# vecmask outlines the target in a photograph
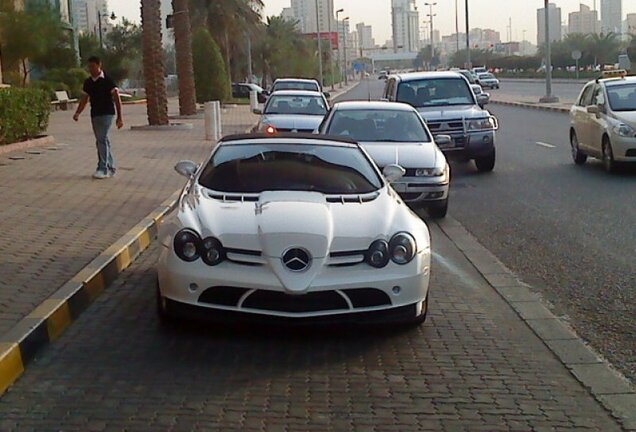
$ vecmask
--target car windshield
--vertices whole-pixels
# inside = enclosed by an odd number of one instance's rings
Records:
[[[636,111],[636,84],[628,84],[624,85],[616,85],[608,86],[607,89],[608,96],[611,109],[618,112],[623,111]]]
[[[397,97],[397,101],[409,104],[415,107],[422,107],[447,105],[471,105],[475,104],[473,94],[466,80],[459,78],[444,78],[426,79],[403,82],[399,86]]]
[[[323,99],[321,96],[300,96],[274,95],[269,100],[265,109],[265,114],[281,114],[304,115],[319,115],[323,116],[327,113],[327,108]]]
[[[277,144],[264,144],[223,146],[217,151],[202,172],[198,182],[203,186],[214,191],[233,193],[261,193],[265,191],[309,191],[332,195],[366,194],[381,189],[383,183],[369,160],[358,148],[321,145]]]
[[[328,126],[327,133],[331,135],[345,136],[361,142],[428,142],[432,141],[421,119],[417,113],[412,111],[394,110],[385,109],[381,110],[359,109],[361,110],[336,110]]]
[[[278,82],[272,87],[272,92],[277,91],[291,90],[308,91],[320,91],[320,89],[316,83],[308,82]]]
[[[474,76],[468,71],[460,71],[462,72],[458,72],[468,79],[469,83],[474,84],[475,82]]]
[[[486,74],[480,74],[479,77],[481,79],[495,79],[494,75],[493,75],[489,73],[484,73]]]

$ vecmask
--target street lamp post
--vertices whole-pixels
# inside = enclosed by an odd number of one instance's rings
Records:
[[[540,99],[540,102],[545,103],[554,103],[559,101],[559,98],[552,94],[552,72],[551,49],[550,31],[549,10],[549,0],[544,0],[545,7],[544,11],[545,13],[544,17],[545,21],[545,58],[546,80],[546,95]]]
[[[437,5],[437,2],[431,3],[426,2],[424,6],[429,6],[430,10],[428,17],[430,17],[430,35],[431,57],[431,70],[432,68],[433,62],[435,54],[434,47],[434,18],[437,14],[433,14],[433,7]]]
[[[345,22],[347,22],[350,18],[351,17],[347,17],[343,19],[343,39],[344,61],[344,69],[343,67],[344,74],[344,78],[345,86],[349,85],[348,84],[347,63],[347,35],[345,31],[346,27],[345,26]]]
[[[319,71],[320,83],[321,87],[324,85],[323,70],[322,49],[321,38],[319,9],[318,4],[318,0],[315,0],[316,14],[317,36],[318,49],[319,65]]]
[[[339,22],[340,24],[339,18],[339,14],[344,12],[344,9],[341,8],[336,11],[336,20],[337,32],[338,36],[340,33]],[[341,55],[340,42],[338,45],[338,67],[340,67],[341,63]],[[342,87],[342,79],[340,79],[339,86],[341,89]],[[340,41],[340,38],[338,38],[338,41]]]
[[[456,49],[458,53],[460,51],[459,30],[459,13],[458,0],[455,0],[455,18],[456,38]]]
[[[329,54],[330,64],[331,86],[331,90],[333,91],[335,90],[334,73],[333,49],[332,32],[332,21],[333,17],[331,7],[332,2],[328,1],[327,3],[328,13],[328,20]]]
[[[98,26],[99,38],[100,48],[104,49],[103,48],[103,34],[102,21],[103,17],[102,13],[98,8],[97,12],[98,16]],[[118,19],[117,18],[114,12],[110,14],[110,19],[114,21],[114,20]]]
[[[466,28],[466,39],[467,59],[466,68],[471,70],[472,66],[470,47],[470,35],[469,12],[469,0],[465,0]]]

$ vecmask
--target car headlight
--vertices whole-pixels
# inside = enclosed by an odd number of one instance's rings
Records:
[[[626,124],[620,124],[616,126],[615,125],[614,132],[617,134],[622,137],[636,137],[636,129]]]
[[[201,253],[202,259],[207,265],[211,266],[215,266],[220,264],[225,258],[225,251],[221,243],[218,239],[212,237],[208,237],[202,241],[201,246]]]
[[[397,264],[404,265],[412,261],[417,252],[417,248],[415,240],[410,234],[404,233],[398,233],[393,237],[389,243],[389,250],[392,261]]]
[[[443,176],[444,174],[445,169],[441,167],[437,168],[423,169],[417,169],[415,173],[417,177],[436,177]]]
[[[471,120],[467,122],[467,127],[468,131],[489,130],[496,129],[497,125],[496,120],[492,117],[490,117],[481,119]]]
[[[388,263],[390,259],[389,249],[389,245],[386,241],[382,240],[377,240],[372,243],[367,252],[365,258],[366,263],[376,268],[381,268],[385,267]]]
[[[197,233],[189,229],[184,229],[175,234],[173,243],[175,254],[184,261],[189,262],[194,262],[200,258],[200,250],[201,238]]]

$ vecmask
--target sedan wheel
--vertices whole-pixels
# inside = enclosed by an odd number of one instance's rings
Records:
[[[475,164],[479,172],[490,172],[494,170],[496,159],[496,152],[494,148],[491,153],[487,156],[475,159]]]
[[[617,168],[617,164],[614,159],[613,152],[609,139],[605,138],[603,142],[603,163],[605,170],[609,173],[614,173]]]
[[[576,165],[584,165],[587,160],[587,155],[586,155],[580,151],[578,139],[576,133],[573,131],[571,134],[571,150],[573,159]]]
[[[447,197],[447,199],[440,201],[430,205],[428,212],[431,217],[435,219],[441,219],[447,216],[449,201]]]

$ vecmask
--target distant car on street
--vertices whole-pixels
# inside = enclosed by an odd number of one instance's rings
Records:
[[[406,169],[404,177],[391,185],[409,205],[417,209],[427,209],[433,218],[442,218],[446,216],[449,198],[450,170],[445,157],[433,140],[432,135],[415,109],[409,105],[399,103],[391,104],[380,102],[343,102],[335,105],[321,126],[320,132],[325,135],[342,136],[355,140],[367,151],[381,170],[391,164],[398,164]],[[452,139],[448,136],[438,136],[438,141],[443,145]]]
[[[233,98],[239,99],[250,98],[250,91],[256,91],[259,104],[260,103],[265,103],[266,99],[263,88],[255,84],[251,83],[233,83],[232,86],[232,94]]]
[[[315,91],[306,91],[289,90],[285,91],[277,91],[269,97],[263,109],[258,108],[254,110],[254,114],[261,115],[259,122],[254,128],[254,132],[266,132],[272,134],[276,132],[301,132],[312,133],[317,130],[324,117],[327,113],[329,108],[328,102],[323,94]]]
[[[607,172],[614,172],[620,163],[636,163],[636,77],[627,77],[623,71],[605,75],[614,77],[596,80],[588,83],[583,89],[575,104],[570,110],[570,139],[573,159],[578,166],[585,163],[588,157],[593,157],[601,159]]]
[[[486,73],[488,72],[487,68],[482,66],[483,67],[476,67],[472,68],[472,71],[475,76],[477,76],[482,73]]]
[[[324,92],[320,84],[317,80],[311,79],[289,78],[282,78],[280,79],[276,79],[269,90],[264,93],[268,96],[275,92],[288,90],[313,91],[323,93],[326,98],[330,98],[330,92]]]
[[[201,166],[191,161],[182,161],[174,168],[188,180],[175,210],[160,224],[159,239],[162,246],[158,264],[157,302],[159,319],[169,323],[174,317],[225,320],[244,319],[251,321],[265,319],[289,323],[308,322],[332,323],[338,321],[360,324],[370,322],[419,324],[425,321],[428,309],[431,251],[430,235],[426,224],[397,197],[388,182],[399,180],[405,169],[393,163],[381,173],[366,153],[353,141],[315,135],[248,135],[228,137],[221,140]]]
[[[471,84],[471,88],[478,99],[479,103],[482,108],[487,104],[490,102],[490,97],[492,96],[488,93],[483,91],[483,88],[478,84]]]
[[[500,87],[500,81],[491,73],[480,73],[477,78],[476,83],[482,86],[482,88],[499,89]]]
[[[387,79],[389,75],[387,71],[381,71],[379,74],[378,79],[381,80],[385,80]]]
[[[496,118],[482,107],[489,101],[485,95],[475,95],[467,79],[457,72],[425,72],[392,76],[386,83],[383,100],[406,103],[416,108],[426,122],[429,129],[435,137],[442,135],[451,135],[451,143],[438,145],[448,158],[456,158],[462,160],[474,160],[478,171],[489,172],[494,169],[496,158],[495,140],[498,123]]]

